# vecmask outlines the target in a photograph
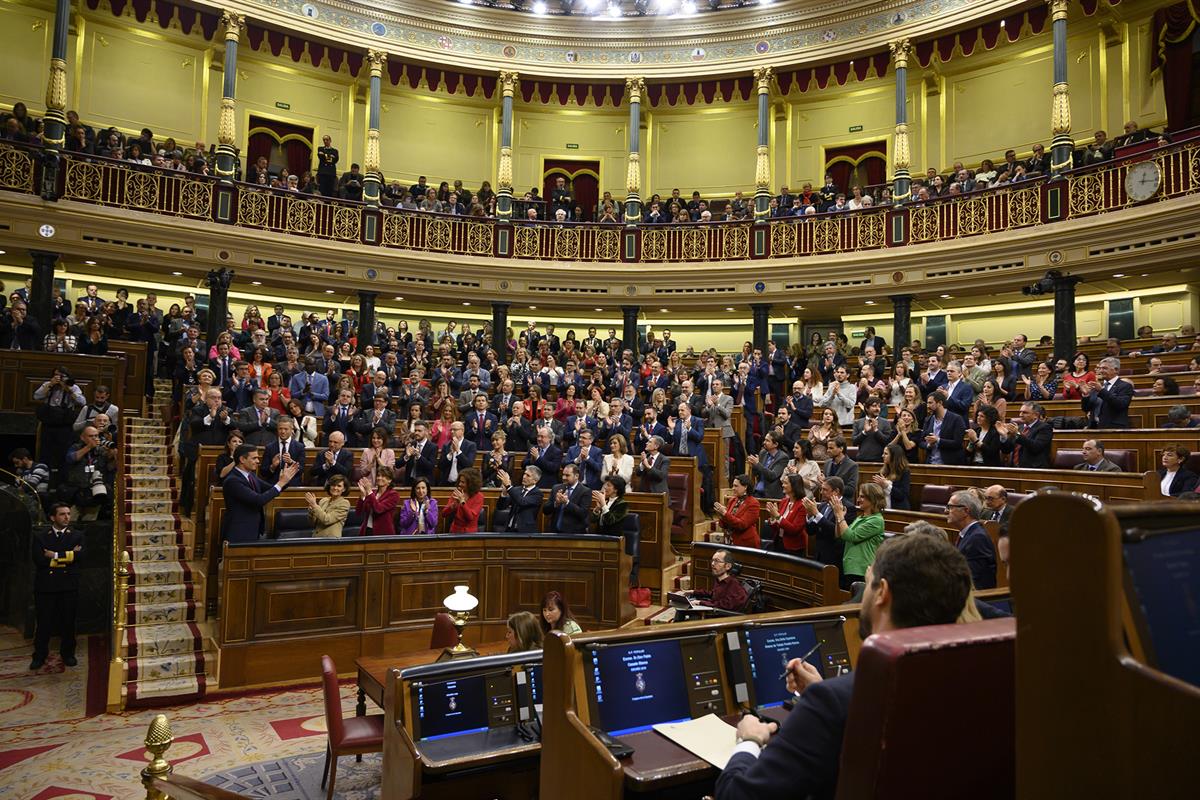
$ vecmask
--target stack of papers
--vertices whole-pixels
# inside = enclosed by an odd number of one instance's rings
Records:
[[[680,746],[716,767],[723,770],[736,747],[736,728],[714,714],[709,714],[703,717],[683,722],[656,724],[653,728]]]

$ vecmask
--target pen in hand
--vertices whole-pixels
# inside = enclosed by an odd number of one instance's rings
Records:
[[[814,646],[800,658],[800,661],[806,661],[820,646],[819,642]],[[786,678],[788,673],[786,669],[779,677],[781,680]]]

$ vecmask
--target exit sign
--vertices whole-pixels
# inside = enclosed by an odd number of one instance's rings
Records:
[[[855,126],[849,126],[849,132],[851,133],[860,132],[864,129],[862,125],[857,125]]]
[[[578,150],[581,146],[577,143],[566,143],[566,149],[573,150]]]
[[[274,104],[276,108],[283,110],[290,110],[290,103],[280,102],[278,101]]]

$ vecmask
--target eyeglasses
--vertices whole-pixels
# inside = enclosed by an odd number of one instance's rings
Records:
[[[949,509],[954,508],[963,509],[967,506],[960,504],[947,504],[946,508]]]

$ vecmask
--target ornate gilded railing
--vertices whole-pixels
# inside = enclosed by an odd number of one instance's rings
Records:
[[[126,538],[125,507],[128,494],[126,457],[130,430],[128,417],[123,413],[119,419],[116,443],[118,467],[114,487],[114,500],[112,554],[112,623],[110,645],[110,657],[106,705],[109,712],[117,712],[124,709],[125,664],[121,655],[127,622],[128,590],[128,578],[131,566],[130,556],[125,548]]]
[[[1195,193],[1200,187],[1200,137],[1128,155],[1094,167],[1066,172],[1062,179],[1040,178],[1004,187],[925,202],[836,214],[822,214],[765,221],[626,226],[618,224],[527,222],[501,223],[493,219],[412,212],[216,180],[212,178],[65,152],[57,190],[62,199],[211,221],[243,228],[399,250],[561,262],[654,263],[724,262],[787,258],[883,249],[938,242],[1026,228],[1113,211],[1133,205],[1124,188],[1129,167],[1147,161],[1157,164],[1162,180],[1150,203]],[[40,186],[41,153],[38,148],[0,142],[0,188],[33,195]]]

